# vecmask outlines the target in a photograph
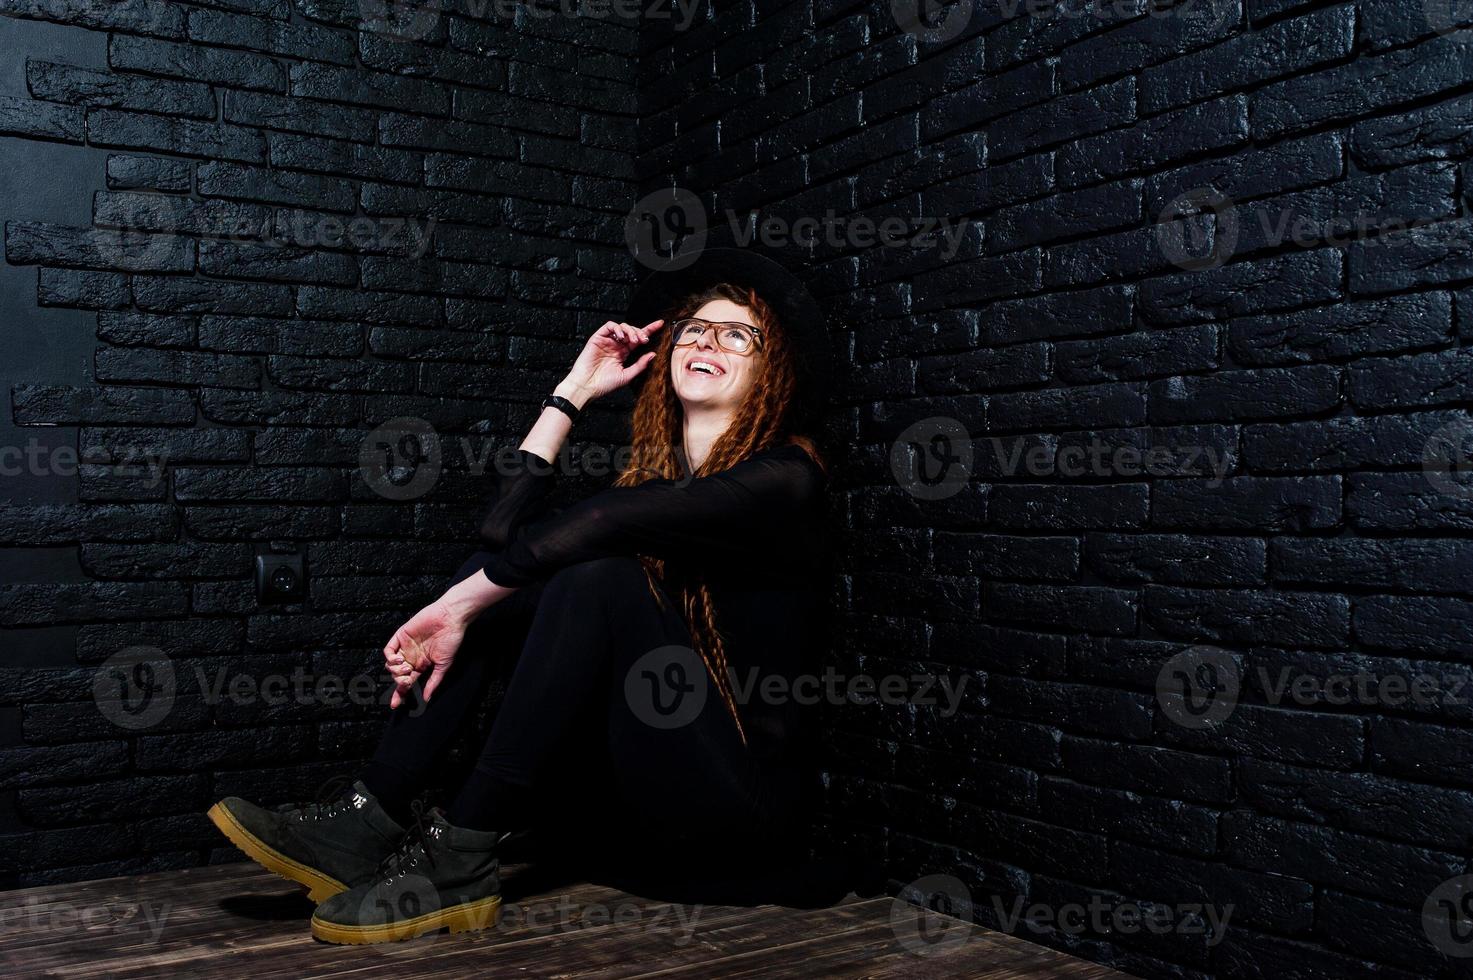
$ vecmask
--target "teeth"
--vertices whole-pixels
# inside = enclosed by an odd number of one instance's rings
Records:
[[[713,375],[717,375],[719,372],[715,367],[704,362],[692,362],[689,369]]]

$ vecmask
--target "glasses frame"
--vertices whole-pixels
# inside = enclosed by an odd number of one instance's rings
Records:
[[[689,346],[699,341],[700,336],[704,334],[706,328],[729,326],[735,326],[750,332],[753,336],[754,346],[743,350],[735,350],[723,343],[719,329],[712,332],[718,347],[725,351],[742,356],[752,354],[754,350],[762,350],[765,342],[761,329],[753,325],[732,321],[711,321],[696,317],[684,317],[675,321],[671,334],[674,346]],[[687,323],[697,323],[703,325],[702,333],[689,342],[682,343],[679,339]]]

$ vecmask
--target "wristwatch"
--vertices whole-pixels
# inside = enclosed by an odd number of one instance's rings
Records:
[[[567,398],[554,394],[549,394],[541,403],[541,408],[553,407],[567,414],[571,420],[576,420],[580,409]]]

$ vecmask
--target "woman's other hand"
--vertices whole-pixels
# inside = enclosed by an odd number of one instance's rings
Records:
[[[428,702],[451,665],[464,637],[467,622],[442,599],[422,609],[397,630],[383,651],[387,667],[395,682],[395,688],[390,701],[391,709],[398,708],[414,684],[425,674],[429,675],[424,687],[424,698]]]
[[[636,328],[627,323],[608,321],[589,338],[563,383],[557,387],[556,393],[568,398],[581,409],[588,401],[607,395],[637,378],[648,366],[655,356],[655,350],[648,351],[626,367],[625,361],[638,348],[648,343],[652,335],[664,325],[664,319],[657,319],[642,328]]]
[[[397,708],[417,680],[427,672],[429,676],[424,688],[425,702],[429,701],[456,656],[468,627],[484,610],[508,597],[516,589],[495,584],[479,571],[452,585],[438,600],[424,608],[397,630],[383,651],[387,667],[395,682],[395,689],[390,701],[390,709]]]

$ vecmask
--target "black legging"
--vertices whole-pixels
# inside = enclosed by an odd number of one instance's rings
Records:
[[[613,825],[643,830],[663,843],[709,839],[718,848],[786,833],[793,794],[778,789],[752,760],[726,708],[703,671],[695,672],[689,632],[667,596],[657,605],[638,559],[618,556],[571,565],[487,611],[472,625],[452,666],[431,700],[416,716],[408,705],[396,710],[363,779],[391,809],[423,790],[428,771],[481,706],[501,652],[521,642],[520,656],[476,767],[450,809],[449,819],[482,829],[517,830],[531,822],[534,806],[554,784],[609,771],[623,805],[610,800],[595,780],[586,793],[561,793],[581,800],[586,810],[574,816],[599,830]],[[626,679],[638,660],[637,685],[673,675],[707,686],[704,702],[694,718],[674,728],[649,723],[648,700],[626,695]],[[461,567],[454,581],[478,573],[492,553],[480,550]],[[570,747],[579,757],[568,761],[592,764],[566,768],[559,753]],[[646,654],[664,648],[654,664]]]

